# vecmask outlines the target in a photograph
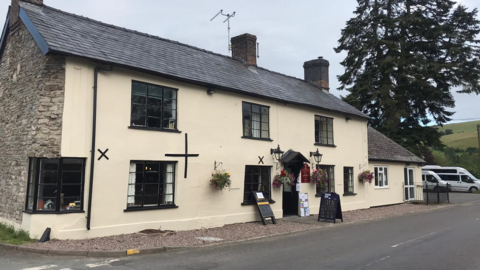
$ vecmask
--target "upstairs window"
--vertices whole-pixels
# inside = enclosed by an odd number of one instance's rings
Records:
[[[245,102],[242,103],[243,119],[243,137],[248,138],[266,139],[266,140],[270,139],[269,132],[269,107]]]
[[[378,188],[387,188],[388,186],[388,167],[382,166],[376,166],[374,170],[375,176],[375,187]]]
[[[29,177],[27,189],[26,212],[78,212],[83,211],[84,177],[85,163],[85,159],[71,158],[52,159],[40,158],[31,158],[29,166]]]
[[[177,130],[177,90],[171,88],[139,82],[133,81],[132,85],[131,112],[131,127],[141,127],[158,129]]]
[[[333,127],[333,118],[329,118],[317,115],[316,117],[315,115],[315,143],[319,145],[325,145],[334,146]]]

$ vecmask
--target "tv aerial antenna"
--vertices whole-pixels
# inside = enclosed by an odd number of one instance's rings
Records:
[[[226,18],[223,22],[223,23],[227,22],[228,24],[228,41],[227,39],[228,50],[231,51],[230,36],[230,18],[233,18],[235,16],[236,12],[234,12],[231,14],[224,14],[223,9],[215,15],[210,21],[212,21],[219,15],[225,16]]]

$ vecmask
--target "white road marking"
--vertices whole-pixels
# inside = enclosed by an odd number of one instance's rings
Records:
[[[430,233],[426,235],[413,239],[407,241],[394,245],[390,246],[393,248],[395,248],[402,245],[418,240],[435,234],[438,232],[433,232],[431,233]]]
[[[120,261],[119,259],[114,259],[110,260],[102,262],[91,264],[87,264],[86,266],[90,268],[94,268],[102,266],[107,266],[111,264],[109,263]]]
[[[46,266],[41,266],[29,268],[25,268],[21,270],[42,270],[49,269],[57,267],[57,265],[44,265]]]
[[[374,261],[368,264],[361,268],[357,269],[358,270],[364,269],[374,264],[385,260],[391,257],[389,256],[385,256],[387,257],[384,257],[380,259]]]

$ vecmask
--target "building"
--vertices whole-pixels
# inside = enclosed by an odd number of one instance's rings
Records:
[[[52,228],[52,237],[60,239],[79,239],[134,232],[149,228],[185,230],[259,220],[251,191],[263,191],[268,198],[277,217],[298,214],[298,194],[295,189],[276,189],[271,186],[272,178],[284,167],[297,175],[304,164],[316,165],[310,154],[318,149],[323,155],[320,165],[330,176],[330,190],[341,194],[343,211],[403,202],[404,167],[419,181],[423,161],[402,148],[402,156],[410,156],[408,160],[391,155],[392,141],[367,127],[367,116],[329,93],[328,61],[321,58],[304,62],[305,79],[299,79],[257,67],[256,36],[247,34],[232,38],[233,56],[224,56],[173,41],[110,25],[48,7],[40,0],[13,0],[1,39],[0,110],[0,221],[12,223],[39,237],[47,227]],[[390,183],[379,185],[359,183],[356,174],[379,165]],[[232,185],[230,190],[216,191],[209,186],[210,178],[216,167],[231,173]],[[312,183],[301,183],[301,191],[310,194],[311,213],[318,213],[320,200]],[[369,163],[369,154],[378,137],[382,140],[383,150],[374,151],[376,157],[389,156]],[[278,161],[271,151],[278,147],[286,153]]]

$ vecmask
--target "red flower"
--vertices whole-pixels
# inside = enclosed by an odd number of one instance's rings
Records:
[[[282,169],[281,174],[281,176],[286,176],[286,174]]]

